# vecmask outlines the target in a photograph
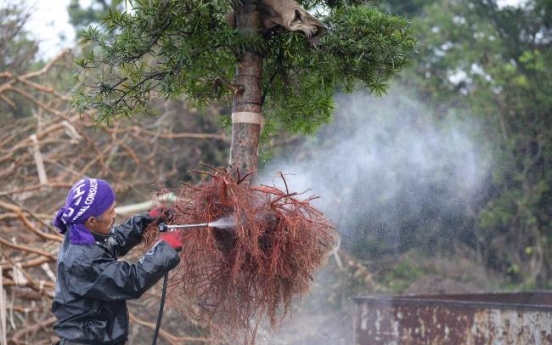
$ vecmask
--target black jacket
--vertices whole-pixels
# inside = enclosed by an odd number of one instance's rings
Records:
[[[74,245],[70,243],[67,233],[58,254],[57,278],[52,311],[58,320],[53,329],[60,338],[86,344],[116,344],[124,342],[128,338],[129,322],[126,300],[137,299],[180,261],[177,251],[165,242],[159,242],[136,263],[130,263],[116,260],[140,242],[142,230],[153,220],[147,213],[130,218],[126,223],[114,227],[109,236],[94,235],[97,244],[89,245]]]

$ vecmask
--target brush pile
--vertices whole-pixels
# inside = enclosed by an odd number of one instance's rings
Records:
[[[168,224],[185,224],[210,223],[222,219],[231,220],[231,226],[208,227],[182,231],[183,247],[180,264],[169,280],[168,301],[172,306],[196,320],[209,322],[214,329],[224,332],[226,336],[246,335],[253,339],[260,321],[267,318],[273,326],[288,313],[293,298],[308,292],[315,272],[325,261],[334,244],[337,235],[331,223],[317,210],[310,205],[311,197],[305,200],[297,200],[297,194],[267,186],[251,186],[246,177],[232,176],[228,171],[213,169],[200,172],[206,179],[196,186],[184,185],[172,209],[172,215]],[[156,230],[151,226],[145,234],[151,243],[157,238]]]

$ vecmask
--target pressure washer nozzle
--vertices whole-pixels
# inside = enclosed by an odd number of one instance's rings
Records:
[[[164,232],[168,231],[168,225],[165,223],[160,223],[158,227],[158,229],[160,232]]]

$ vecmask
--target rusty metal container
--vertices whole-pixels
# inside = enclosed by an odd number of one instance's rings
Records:
[[[355,298],[356,308],[354,319],[355,345],[552,345],[552,292],[540,292],[439,295],[377,296]]]

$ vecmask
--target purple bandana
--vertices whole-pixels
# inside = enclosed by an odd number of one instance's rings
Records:
[[[96,217],[101,215],[110,208],[115,200],[115,195],[109,183],[104,180],[100,179],[85,178],[75,183],[72,187],[69,192],[64,206],[59,209],[52,223],[63,235],[69,228],[69,236],[72,244],[95,244],[95,239],[88,229],[84,226],[84,222],[92,216]]]

